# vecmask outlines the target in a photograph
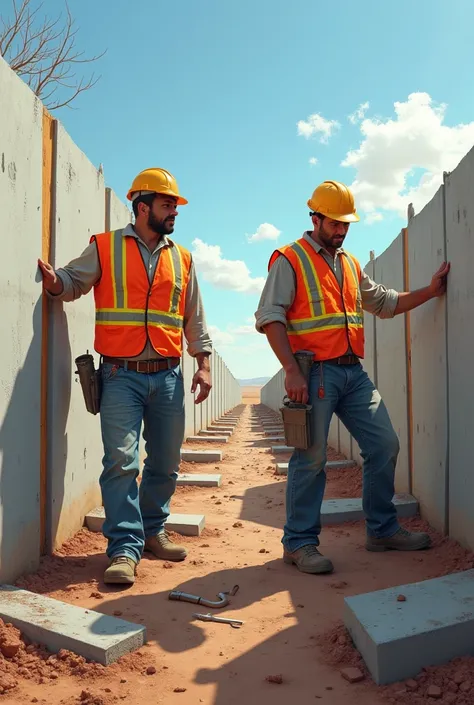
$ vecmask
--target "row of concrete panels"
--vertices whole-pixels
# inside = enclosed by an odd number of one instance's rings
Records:
[[[92,234],[126,225],[130,220],[130,211],[104,183],[103,173],[94,166],[73,142],[61,124],[51,119],[32,92],[0,57],[0,93],[10,108],[0,116],[0,127],[4,140],[0,178],[0,206],[6,233],[4,259],[8,264],[0,276],[0,286],[3,327],[3,362],[0,380],[0,581],[12,581],[21,573],[36,569],[41,550],[54,548],[80,528],[84,515],[101,501],[98,482],[103,454],[99,419],[86,412],[80,385],[75,379],[74,358],[93,348],[94,330],[94,302],[91,294],[71,304],[47,303],[41,295],[41,279],[36,266],[37,257],[48,259],[58,268],[84,251]],[[195,361],[185,354],[183,364],[186,392],[186,431],[196,433],[240,401],[240,387],[217,352],[212,357],[213,387],[210,398],[204,405],[196,406],[190,390]]]
[[[464,545],[474,549],[474,515],[470,504],[474,489],[474,476],[470,471],[472,451],[472,433],[469,420],[473,409],[474,382],[470,373],[474,287],[471,271],[471,254],[474,250],[474,213],[471,196],[474,185],[474,150],[470,150],[452,173],[445,174],[444,181],[432,199],[381,255],[368,263],[365,270],[375,281],[400,291],[418,289],[429,285],[433,274],[444,260],[451,261],[447,296],[432,300],[410,313],[386,320],[365,315],[366,352],[363,366],[379,390],[388,409],[401,446],[396,478],[397,492],[412,492],[419,501],[422,514],[434,527],[460,541]],[[361,461],[358,445],[339,420],[334,418],[330,431],[329,443],[352,459]],[[276,410],[281,404],[285,384],[281,371],[262,390],[262,402]]]

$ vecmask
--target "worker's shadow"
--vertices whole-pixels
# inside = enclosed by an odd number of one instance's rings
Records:
[[[215,609],[188,603],[169,601],[167,591],[152,595],[122,595],[97,608],[110,616],[119,611],[123,619],[133,621],[140,615],[146,615],[147,640],[157,642],[164,651],[175,653],[191,652],[205,642],[208,629],[213,633],[207,638],[215,642],[207,647],[209,662],[197,669],[194,679],[195,684],[216,684],[217,692],[213,705],[228,705],[239,702],[256,703],[255,694],[268,675],[283,673],[287,682],[294,682],[300,692],[311,699],[324,688],[315,687],[310,665],[318,648],[317,636],[329,623],[320,617],[328,611],[337,614],[341,610],[343,594],[338,590],[327,590],[324,603],[318,600],[318,592],[328,582],[334,582],[334,576],[318,576],[317,583],[314,577],[301,574],[295,568],[286,565],[279,559],[257,566],[223,570],[193,579],[175,587],[179,590],[214,600],[219,592],[231,590],[236,583],[240,588],[227,607]],[[242,643],[238,630],[224,624],[207,625],[192,618],[193,612],[208,613],[244,620],[245,641],[258,644],[235,659],[232,658],[232,640]],[[287,703],[287,693],[273,691],[273,703]],[[223,666],[211,667],[222,647],[223,657],[228,659]],[[275,595],[288,592],[287,606],[282,609],[282,599],[276,600]],[[103,630],[103,620],[99,619],[93,629],[99,631]],[[236,688],[234,678],[237,674],[245,676]],[[221,634],[226,635],[225,646],[220,643]],[[341,548],[340,563],[345,564]],[[267,616],[262,627],[262,612]]]

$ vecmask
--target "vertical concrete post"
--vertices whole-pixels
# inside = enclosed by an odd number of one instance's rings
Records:
[[[405,343],[407,390],[407,429],[408,451],[409,489],[410,495],[413,490],[413,473],[414,469],[413,454],[413,407],[412,366],[411,343],[411,324],[410,311],[405,314]],[[404,291],[410,291],[409,260],[409,233],[408,228],[402,228],[403,248],[403,259]]]

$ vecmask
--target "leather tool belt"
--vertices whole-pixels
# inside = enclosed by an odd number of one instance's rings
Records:
[[[148,360],[124,360],[119,358],[103,357],[103,362],[125,368],[126,370],[130,370],[146,374],[151,374],[160,371],[166,370],[178,366],[180,362],[180,358],[167,358]]]

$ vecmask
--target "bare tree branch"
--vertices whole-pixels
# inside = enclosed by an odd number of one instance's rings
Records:
[[[93,63],[103,57],[106,52],[89,57],[76,46],[77,29],[66,1],[66,16],[63,20],[62,16],[53,19],[41,13],[42,3],[33,8],[34,0],[12,0],[12,16],[6,20],[0,15],[0,54],[17,74],[22,77],[50,111],[70,105],[80,94],[93,88],[100,79],[93,74],[89,77],[76,77],[75,66]]]

